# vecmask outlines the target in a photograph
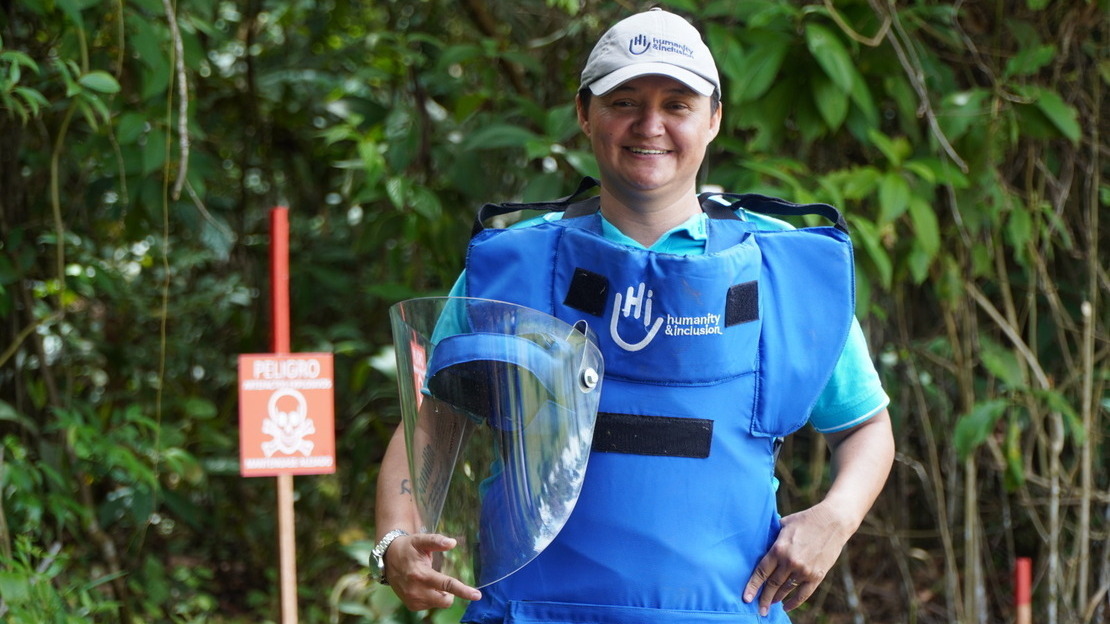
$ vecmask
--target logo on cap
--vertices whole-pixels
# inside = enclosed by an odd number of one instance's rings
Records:
[[[650,42],[647,36],[640,34],[632,39],[629,44],[629,52],[634,55],[640,55],[647,51],[650,47]]]
[[[694,55],[694,50],[688,46],[684,44],[664,39],[656,38],[649,39],[645,34],[640,34],[630,40],[628,48],[630,53],[634,55],[642,55],[650,49],[654,49],[659,52],[664,53],[678,54],[692,59]]]

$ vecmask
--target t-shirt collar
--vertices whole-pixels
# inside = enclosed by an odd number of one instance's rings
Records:
[[[707,225],[707,215],[702,212],[692,216],[681,224],[664,233],[649,249],[653,251],[674,253],[675,251],[688,249],[692,246],[704,247],[708,238]],[[602,234],[608,240],[629,246],[645,249],[644,245],[627,236],[602,215]]]

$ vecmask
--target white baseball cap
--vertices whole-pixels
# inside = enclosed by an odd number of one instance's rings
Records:
[[[655,8],[621,20],[607,31],[594,47],[581,74],[581,86],[589,88],[594,95],[602,95],[630,80],[644,75],[662,75],[678,80],[699,94],[707,96],[721,93],[719,74],[711,53],[698,32],[687,20],[678,15]]]

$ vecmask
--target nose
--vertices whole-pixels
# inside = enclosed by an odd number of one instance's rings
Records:
[[[655,107],[648,106],[643,108],[639,117],[634,125],[633,130],[640,135],[649,137],[656,136],[660,136],[664,131],[664,127],[662,111]]]

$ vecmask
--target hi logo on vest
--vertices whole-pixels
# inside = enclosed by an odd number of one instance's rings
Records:
[[[637,287],[629,286],[623,298],[621,292],[616,292],[610,327],[611,336],[615,343],[626,351],[635,352],[644,348],[652,341],[664,323],[663,318],[655,318],[653,323],[652,300],[653,293],[650,289],[645,292],[646,286],[642,281]],[[642,316],[644,328],[649,328],[645,336],[637,342],[632,343],[623,339],[618,329],[618,322],[620,317],[629,318],[639,320]]]
[[[642,282],[635,286],[628,287],[624,293],[616,292],[610,323],[610,336],[620,348],[630,352],[637,352],[648,346],[662,329],[667,336],[702,336],[722,334],[722,314],[706,313],[695,316],[675,316],[671,314],[656,316],[653,311],[653,291],[646,288],[646,284]],[[642,322],[645,332],[642,338],[634,342],[624,338],[619,327],[622,318]],[[626,320],[625,327],[630,324]]]

